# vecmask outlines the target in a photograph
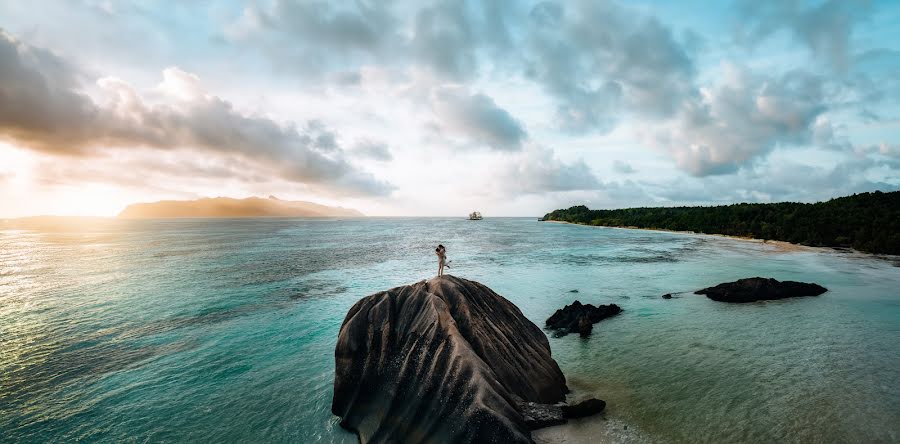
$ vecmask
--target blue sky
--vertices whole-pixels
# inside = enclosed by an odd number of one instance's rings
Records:
[[[460,215],[477,208],[487,215],[536,215],[578,203],[600,208],[658,205],[715,204],[743,201],[814,201],[863,191],[900,189],[900,6],[895,2],[830,1],[640,2],[584,1],[560,2],[340,2],[306,1],[216,2],[86,1],[0,2],[0,193],[0,217],[39,214],[114,214],[130,202],[217,196],[271,195],[353,207],[371,215]]]

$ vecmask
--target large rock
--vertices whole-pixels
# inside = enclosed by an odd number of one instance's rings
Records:
[[[743,303],[764,300],[773,300],[791,297],[810,296],[817,296],[827,291],[826,288],[814,283],[806,283],[791,281],[780,281],[770,278],[754,277],[717,285],[713,287],[706,288],[696,291],[695,294],[702,294],[713,300],[725,302]]]
[[[342,418],[340,425],[357,433],[362,443],[400,442],[509,443],[531,443],[529,428],[518,407],[521,402],[553,404],[563,401],[568,390],[563,374],[552,358],[548,340],[541,329],[528,320],[515,305],[480,283],[447,275],[430,281],[396,288],[364,297],[350,309],[341,327],[335,352],[336,368],[332,412]]]
[[[578,332],[582,337],[588,336],[591,332],[594,324],[605,318],[616,315],[621,312],[621,308],[615,304],[594,306],[590,304],[583,304],[577,300],[570,305],[556,311],[546,322],[546,327],[555,331],[561,335]]]

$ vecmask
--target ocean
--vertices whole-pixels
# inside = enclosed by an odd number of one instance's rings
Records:
[[[98,221],[75,228],[0,229],[0,442],[197,442],[354,443],[356,436],[341,429],[330,412],[334,366],[333,351],[340,325],[350,305],[366,295],[436,275],[435,244],[446,245],[452,274],[481,282],[518,305],[527,317],[540,326],[553,311],[577,299],[585,303],[621,305],[624,313],[596,324],[591,337],[550,337],[551,348],[577,398],[592,396],[608,401],[606,413],[534,434],[539,442],[826,442],[900,442],[900,268],[896,259],[828,249],[791,248],[719,237],[538,222],[535,218],[487,218],[481,221],[445,218],[277,219]],[[753,275],[819,283],[830,290],[821,296],[748,304],[718,303],[690,291]],[[663,293],[678,293],[672,300],[661,299]]]

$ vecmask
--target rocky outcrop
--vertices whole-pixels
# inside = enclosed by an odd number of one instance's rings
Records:
[[[518,402],[517,406],[524,420],[526,427],[530,430],[534,430],[547,427],[564,424],[567,422],[566,418],[561,407],[557,405],[535,403],[533,402]]]
[[[571,405],[565,405],[560,407],[565,418],[580,418],[593,415],[602,412],[605,408],[607,402],[594,398],[593,398]]]
[[[762,300],[774,300],[792,297],[811,296],[817,296],[827,291],[826,288],[814,283],[806,283],[791,281],[780,281],[770,278],[755,277],[722,284],[696,291],[695,294],[702,294],[715,301],[739,303],[744,303]]]
[[[572,405],[556,405],[542,404],[531,402],[520,402],[517,405],[525,421],[526,426],[531,430],[558,425],[566,423],[568,419],[582,418],[600,413],[605,409],[606,402],[595,398],[591,398]]]
[[[562,372],[552,358],[548,340],[541,329],[528,320],[515,305],[480,283],[446,275],[439,278],[374,294],[363,298],[350,309],[342,325],[335,351],[336,366],[332,412],[341,417],[341,426],[356,432],[363,443],[399,442],[510,443],[531,443],[530,427],[521,411],[520,403],[556,404],[563,401],[568,390]]]
[[[577,300],[570,305],[556,311],[546,322],[546,327],[555,331],[561,335],[578,332],[582,337],[588,336],[591,332],[594,324],[605,318],[613,316],[621,312],[621,308],[615,304],[594,306],[590,304],[583,304]]]

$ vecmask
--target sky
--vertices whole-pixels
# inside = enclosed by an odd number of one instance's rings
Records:
[[[355,208],[370,216],[461,216],[478,209],[486,216],[539,216],[556,209],[584,203],[592,208],[725,204],[737,202],[818,201],[859,192],[900,190],[900,3],[893,1],[522,1],[205,1],[187,2],[70,0],[0,1],[0,218],[44,214],[113,216],[133,202],[210,197],[273,196]]]

